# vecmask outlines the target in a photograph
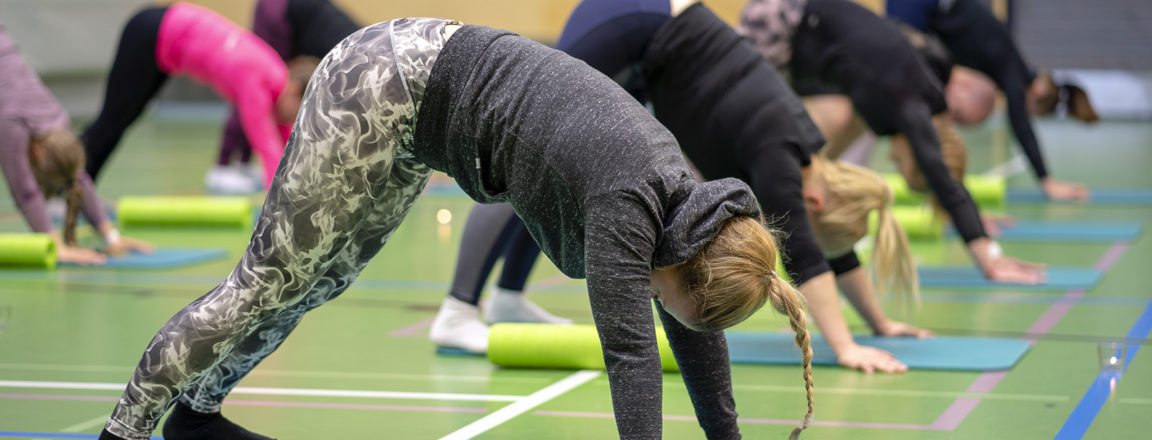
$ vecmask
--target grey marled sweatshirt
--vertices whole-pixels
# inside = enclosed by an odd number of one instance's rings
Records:
[[[661,438],[661,373],[653,323],[649,277],[653,269],[688,260],[713,239],[725,221],[737,215],[760,216],[756,201],[746,184],[732,178],[703,183],[695,181],[672,135],[620,87],[584,63],[512,33],[468,25],[450,37],[434,66],[418,114],[413,153],[419,160],[454,177],[467,194],[481,203],[510,202],[546,255],[569,277],[587,277],[592,309],[607,364],[618,430],[622,438]],[[702,425],[710,438],[739,438],[723,332],[693,332],[660,313]]]

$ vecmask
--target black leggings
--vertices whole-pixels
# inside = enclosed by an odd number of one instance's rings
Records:
[[[452,297],[473,305],[478,304],[484,284],[496,261],[503,256],[504,264],[497,286],[510,291],[522,292],[535,262],[540,253],[540,249],[521,220],[508,204],[477,204],[470,213],[464,229],[456,269],[450,291]]]
[[[81,136],[87,151],[87,173],[95,180],[127,129],[140,115],[165,82],[169,76],[161,70],[155,56],[157,38],[162,20],[169,7],[164,6],[144,9],[131,18],[124,28],[108,79],[103,106],[98,117]]]

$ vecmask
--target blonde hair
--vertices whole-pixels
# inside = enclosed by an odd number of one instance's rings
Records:
[[[807,393],[808,408],[802,426],[797,428],[794,434],[808,427],[814,410],[811,362],[813,356],[801,297],[793,287],[776,273],[777,247],[775,237],[762,223],[750,217],[736,217],[726,223],[713,241],[691,259],[685,262],[681,271],[688,294],[696,305],[699,326],[709,330],[719,330],[733,326],[743,321],[769,301],[779,313],[788,316],[791,328],[796,332],[795,340],[802,353],[803,376]]]
[[[64,229],[64,241],[69,245],[76,245],[75,228],[83,194],[78,179],[86,161],[85,151],[80,141],[69,130],[55,130],[39,135],[33,136],[31,141],[39,145],[39,153],[32,163],[32,171],[39,187],[46,197],[54,196],[64,192],[66,200],[66,213]]]
[[[876,289],[882,293],[895,292],[902,301],[909,297],[919,302],[919,289],[917,276],[906,233],[889,208],[894,200],[893,192],[883,177],[866,168],[814,156],[813,161],[822,161],[819,168],[828,194],[824,209],[809,214],[817,240],[823,249],[832,251],[839,255],[847,253],[867,232],[869,214],[874,210],[878,211],[879,222],[871,259]]]
[[[968,158],[965,144],[962,138],[948,118],[941,116],[933,116],[933,122],[938,138],[944,162],[950,176],[958,182],[963,182]],[[925,177],[918,167],[902,167],[900,171],[910,189],[923,193],[930,193],[930,188]],[[905,163],[915,164],[915,160],[906,136],[892,136],[891,156],[895,158],[899,157]]]

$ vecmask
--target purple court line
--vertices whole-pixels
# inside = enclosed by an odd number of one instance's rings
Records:
[[[419,336],[426,329],[431,326],[431,325],[435,318],[429,318],[389,332],[389,336],[396,337],[410,337]]]
[[[857,422],[825,421],[815,421],[812,426],[843,427],[886,429],[929,430],[949,430],[953,428],[942,425],[939,420],[931,425]],[[532,415],[549,416],[595,418],[614,419],[613,413],[580,412],[574,411],[542,411],[534,411]],[[800,420],[751,418],[739,418],[737,423],[746,424],[792,425],[797,425]],[[672,421],[688,421],[693,422],[697,420],[695,416],[667,415],[662,419]]]
[[[224,403],[225,406],[287,407],[368,410],[393,411],[444,412],[459,413],[486,413],[488,409],[480,408],[448,407],[389,405],[359,404],[307,402],[269,401],[236,400],[229,400]],[[0,399],[42,400],[83,401],[114,402],[118,401],[120,397],[104,396],[74,395],[15,394],[0,394]]]
[[[1027,339],[1032,345],[1036,343],[1039,337],[1049,332],[1065,315],[1071,308],[1073,304],[1085,295],[1086,291],[1082,289],[1074,289],[1066,292],[1059,302],[1050,306],[1029,328],[1027,333],[1034,337]],[[975,408],[980,402],[981,398],[957,398],[932,425],[948,430],[955,429]],[[1006,375],[1008,371],[987,371],[978,376],[966,391],[972,393],[989,393]],[[1127,242],[1116,242],[1100,257],[1094,265],[1095,269],[1104,273],[1108,272],[1130,246]]]

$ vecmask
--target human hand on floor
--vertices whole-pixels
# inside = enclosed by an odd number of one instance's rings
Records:
[[[894,337],[906,337],[927,338],[935,336],[934,333],[926,329],[922,329],[899,321],[888,320],[873,330],[877,336]]]
[[[1086,186],[1082,184],[1071,182],[1061,181],[1049,178],[1044,178],[1042,182],[1043,189],[1049,200],[1058,201],[1088,202],[1090,196],[1090,192]]]
[[[1001,257],[994,260],[984,269],[986,277],[991,280],[1005,283],[1026,284],[1039,284],[1046,281],[1046,274],[1045,265],[1037,263],[1028,262],[1009,257]]]
[[[103,255],[93,250],[84,248],[64,245],[57,248],[57,261],[63,263],[71,263],[83,265],[101,265],[106,263],[106,257]]]
[[[908,368],[905,364],[897,360],[894,356],[887,352],[876,348],[853,344],[836,352],[838,363],[842,366],[847,368],[861,370],[868,374],[877,371],[887,373],[899,373],[906,372]]]
[[[145,253],[147,254],[155,251],[155,246],[150,243],[127,237],[121,237],[116,242],[106,245],[105,252],[109,255],[117,256],[126,254],[130,252]]]

